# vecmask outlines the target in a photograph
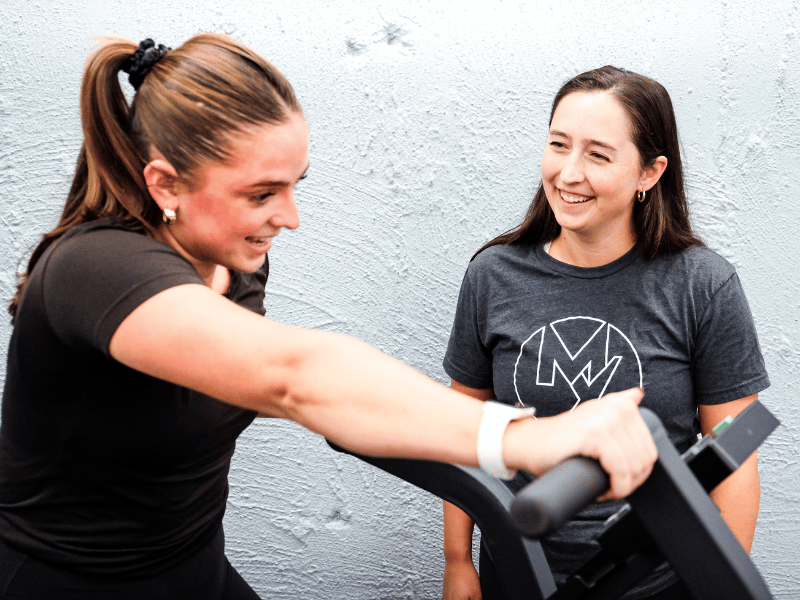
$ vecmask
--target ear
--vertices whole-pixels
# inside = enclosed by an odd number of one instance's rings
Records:
[[[178,206],[178,199],[180,179],[176,171],[171,164],[162,158],[158,158],[150,162],[144,167],[143,174],[149,193],[161,210],[168,209],[176,210]]]
[[[643,170],[642,178],[640,180],[640,188],[644,191],[649,191],[654,186],[655,186],[666,169],[668,164],[667,158],[663,156],[659,156],[655,160],[653,164]]]

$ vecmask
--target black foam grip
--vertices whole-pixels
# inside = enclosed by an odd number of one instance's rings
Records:
[[[521,490],[516,496],[511,505],[511,516],[520,531],[532,538],[538,538],[553,532],[583,508],[609,488],[609,477],[596,460],[580,456],[568,459]]]
[[[520,531],[531,538],[539,538],[553,532],[609,488],[609,477],[596,460],[580,456],[576,456],[566,460],[544,475],[538,478],[520,491],[511,503],[511,517]],[[654,437],[667,435],[660,420],[650,409],[640,408],[639,412]]]

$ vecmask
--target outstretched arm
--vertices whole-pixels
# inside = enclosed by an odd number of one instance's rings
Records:
[[[476,440],[482,412],[482,403],[439,384],[367,344],[340,334],[290,327],[260,317],[240,307],[200,284],[172,287],[145,301],[122,322],[110,342],[112,357],[139,371],[207,394],[220,400],[270,415],[291,419],[351,450],[368,455],[399,456],[477,465]],[[626,495],[646,477],[655,459],[655,446],[635,407],[642,393],[634,389],[560,417],[534,420],[526,419],[511,423],[504,438],[503,455],[508,466],[540,474],[570,455],[583,454],[599,458],[611,476],[612,494]]]

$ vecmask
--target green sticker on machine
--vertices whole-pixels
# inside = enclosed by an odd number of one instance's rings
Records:
[[[733,418],[730,416],[729,415],[713,428],[713,432],[716,436],[720,434],[733,422]]]

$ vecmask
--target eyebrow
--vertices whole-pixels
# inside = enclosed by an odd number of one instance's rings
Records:
[[[591,139],[587,141],[589,145],[593,145],[613,151],[617,150],[615,147],[605,142],[599,140]],[[566,133],[556,130],[550,130],[550,135],[554,135],[568,139],[572,139]]]
[[[273,180],[271,181],[261,181],[246,185],[244,189],[253,189],[260,188],[277,187],[295,184],[295,182],[281,180]],[[306,167],[302,174],[298,180],[305,178],[310,167],[310,164],[306,166]]]

